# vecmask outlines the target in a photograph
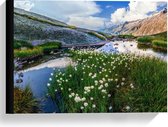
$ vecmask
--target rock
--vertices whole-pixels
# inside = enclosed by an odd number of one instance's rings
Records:
[[[23,73],[21,72],[17,75],[20,77],[24,77]]]
[[[16,79],[16,83],[22,83],[24,81],[21,79]]]

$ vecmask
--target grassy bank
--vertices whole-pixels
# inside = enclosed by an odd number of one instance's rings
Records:
[[[66,68],[64,72],[55,72],[47,85],[48,85],[48,93],[59,106],[60,112],[70,112],[74,113],[77,112],[153,112],[157,112],[166,111],[167,103],[167,82],[166,63],[158,59],[146,57],[138,57],[134,55],[123,54],[117,55],[112,55],[97,53],[89,51],[72,51],[74,61],[78,64],[75,66],[70,66]]]
[[[140,47],[144,47],[144,46],[149,48],[153,48],[155,50],[160,51],[167,52],[167,32],[165,32],[163,33],[154,35],[148,36],[139,37],[137,40],[138,42],[138,46]]]
[[[58,50],[61,46],[61,43],[59,42],[47,42],[43,44],[37,46],[33,46],[29,43],[25,41],[17,41],[17,43],[15,42],[14,41],[14,45],[18,45],[14,47],[17,47],[13,49],[15,49],[14,52],[14,57],[17,58],[29,58],[33,57],[32,58],[36,56],[43,56],[41,55],[52,53],[50,52]]]
[[[33,96],[31,89],[28,87],[27,87],[24,89],[20,89],[19,87],[15,87],[14,90],[14,113],[36,113],[40,111],[39,109],[39,105],[38,102]]]

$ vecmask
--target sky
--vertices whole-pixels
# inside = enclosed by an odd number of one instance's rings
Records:
[[[74,25],[79,27],[97,30],[114,25],[129,21],[146,18],[157,12],[161,10],[168,5],[164,2],[154,2],[144,1],[146,2],[140,1],[88,1],[71,1],[45,0],[14,0],[14,7],[20,8],[25,10],[28,11],[33,12],[47,16],[66,23],[70,25]]]

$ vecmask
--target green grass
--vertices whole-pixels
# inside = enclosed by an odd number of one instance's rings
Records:
[[[153,40],[152,43],[153,46],[159,46],[157,47],[167,48],[167,42],[160,40]]]
[[[43,51],[42,48],[37,47],[32,49],[19,50],[15,49],[17,50],[14,50],[14,57],[17,58],[27,58],[37,56],[43,55]]]
[[[36,56],[39,56],[44,54],[48,54],[52,51],[59,49],[61,47],[61,43],[59,42],[46,42],[46,43],[36,46],[35,46],[30,49],[21,49],[22,47],[26,47],[22,45],[20,48],[14,50],[14,57],[17,58],[28,58]],[[18,41],[21,42],[25,42],[23,41]]]
[[[30,43],[26,41],[20,40],[14,40],[14,49],[21,49],[23,47],[29,48],[33,48],[33,45]]]
[[[122,35],[118,35],[118,37],[125,39],[131,39],[136,38],[131,34],[124,34]]]
[[[102,35],[95,32],[90,32],[92,31],[89,32],[87,33],[98,38],[102,40],[106,40],[106,37]]]
[[[139,37],[137,40],[138,42],[143,43],[152,43],[153,37],[149,36],[145,36],[143,37]]]
[[[77,27],[72,25],[68,25],[67,27],[71,29],[77,29]]]
[[[155,37],[155,40],[160,40],[167,41],[167,32],[162,32],[164,33],[161,33],[153,35],[151,36]]]
[[[19,87],[15,87],[14,90],[14,113],[36,113],[40,111],[39,108],[39,104],[38,102],[34,97],[30,88],[28,87],[27,87],[24,89],[20,89]]]
[[[61,43],[59,42],[47,42],[38,46],[41,47],[43,51],[44,54],[47,54],[54,50],[59,49],[61,47]]]
[[[154,35],[141,37],[140,37],[137,39],[138,43],[138,47],[152,48],[157,51],[162,52],[167,52],[167,32],[162,33]]]
[[[73,60],[78,63],[75,67],[73,66],[69,66],[64,70],[59,72],[55,72],[52,78],[52,81],[48,83],[48,92],[50,96],[51,96],[55,103],[57,103],[61,112],[69,112],[73,113],[86,112],[163,112],[167,111],[167,78],[166,65],[167,63],[158,59],[154,58],[124,54],[117,55],[105,54],[88,51],[71,51]],[[62,99],[59,99],[61,95]]]

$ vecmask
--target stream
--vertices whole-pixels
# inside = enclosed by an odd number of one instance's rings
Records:
[[[32,91],[34,96],[39,100],[40,100],[40,108],[42,113],[48,113],[59,112],[57,107],[49,97],[47,97],[47,84],[49,81],[50,76],[51,78],[51,73],[60,69],[62,69],[71,64],[73,64],[70,58],[68,57],[64,57],[60,58],[57,58],[53,60],[49,60],[48,62],[42,63],[34,67],[31,67],[25,70],[19,71],[18,73],[22,72],[23,74],[23,82],[19,83],[16,83],[16,79],[18,79],[18,74],[15,73],[14,76],[14,82],[15,86],[20,86],[18,87],[24,88],[28,85],[29,85]],[[120,52],[126,53],[124,52],[143,54],[141,55],[146,55],[158,57],[166,61],[167,59],[167,54],[163,53],[155,52],[151,49],[144,49],[146,50],[138,49],[137,47],[137,43],[133,42],[123,42],[119,41],[121,42],[112,42],[117,44],[113,46],[115,47],[114,48],[118,49],[119,53]],[[102,50],[106,50],[105,48]],[[106,45],[105,47],[107,47]]]

